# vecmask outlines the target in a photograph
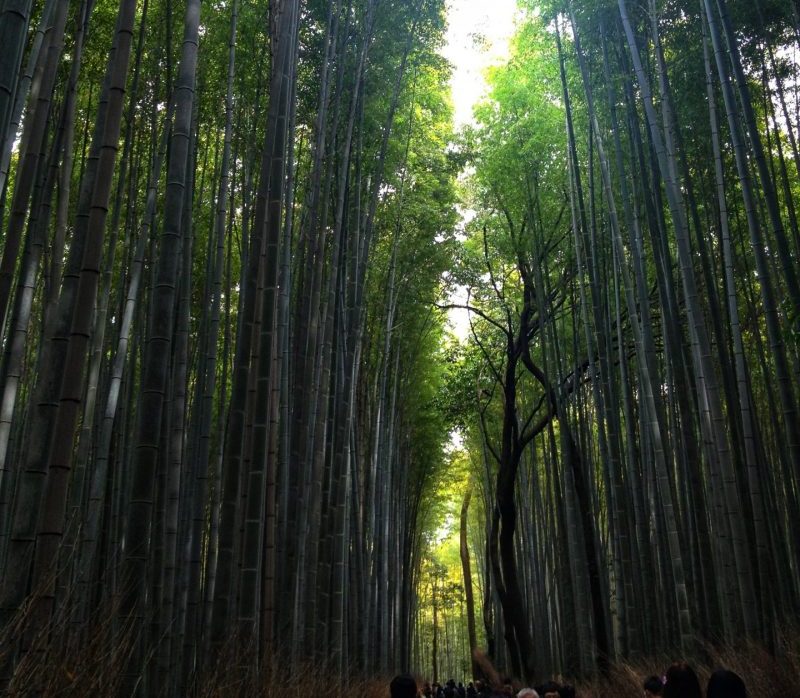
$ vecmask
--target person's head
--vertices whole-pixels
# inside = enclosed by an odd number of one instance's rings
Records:
[[[712,674],[707,685],[707,698],[747,698],[747,692],[745,684],[739,675],[731,671],[723,669],[719,669]]]
[[[539,698],[538,693],[532,688],[522,688],[517,694],[517,698]]]
[[[408,674],[402,674],[395,677],[390,684],[390,694],[391,698],[416,698],[417,694],[417,687],[416,680]]]
[[[663,683],[661,677],[653,675],[649,677],[645,680],[643,685],[645,696],[646,698],[650,698],[656,696],[661,696],[663,691]]]
[[[665,698],[702,698],[702,693],[699,681],[697,676],[693,669],[687,664],[683,662],[675,662],[667,669],[666,676],[666,681],[661,695]]]
[[[556,683],[552,681],[548,681],[540,686],[536,689],[541,698],[560,698],[561,694],[561,687]]]

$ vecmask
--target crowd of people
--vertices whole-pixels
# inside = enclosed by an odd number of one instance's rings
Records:
[[[513,681],[509,679],[503,680],[501,684],[494,687],[487,682],[476,680],[465,685],[459,681],[458,685],[452,678],[444,684],[426,682],[420,687],[411,675],[402,675],[395,678],[391,685],[391,698],[556,698],[575,698],[575,689],[571,686],[548,682],[534,688],[515,689]]]
[[[696,673],[691,666],[683,662],[676,662],[669,667],[663,677],[652,676],[644,681],[644,698],[703,698],[703,693],[700,681]],[[710,676],[706,689],[705,698],[747,698],[747,692],[745,684],[741,677],[734,672],[726,669],[719,669]]]
[[[421,687],[413,676],[405,674],[394,677],[390,685],[390,698],[576,698],[574,686],[549,681],[535,687],[516,687],[511,679],[505,679],[498,685],[493,686],[486,682],[477,680],[466,685],[451,679],[444,684],[424,682]],[[747,691],[741,676],[724,668],[717,670],[710,677],[704,694],[698,676],[691,666],[683,662],[676,662],[669,667],[663,676],[651,676],[643,681],[644,698],[712,698],[747,698]]]

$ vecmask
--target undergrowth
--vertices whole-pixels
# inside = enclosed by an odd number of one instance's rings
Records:
[[[31,650],[23,661],[18,662],[9,683],[9,670],[20,641],[26,641],[19,625],[8,627],[0,636],[0,676],[3,680],[2,693],[9,696],[25,696],[34,692],[43,696],[112,696],[118,693],[129,656],[129,642],[114,649],[113,637],[125,636],[108,621],[90,633],[82,634],[83,642],[53,640],[53,629],[27,641]],[[262,663],[263,668],[257,669],[255,663],[230,650],[216,664],[199,667],[190,685],[182,691],[187,697],[200,698],[387,698],[390,676],[341,680],[325,664],[308,664],[289,672],[287,663],[278,661]],[[749,698],[800,698],[800,631],[782,636],[773,653],[755,644],[744,644],[735,648],[702,647],[701,657],[688,658],[704,686],[713,670],[722,667],[736,671],[746,682]],[[687,657],[661,656],[614,664],[606,676],[575,682],[566,677],[543,677],[576,684],[577,698],[641,698],[643,678],[653,674],[662,675],[671,662]],[[172,682],[162,673],[146,687],[145,696],[179,698]],[[484,656],[479,659],[486,676],[497,682],[500,677]],[[515,681],[515,692],[525,684]],[[419,686],[428,677],[419,676]]]

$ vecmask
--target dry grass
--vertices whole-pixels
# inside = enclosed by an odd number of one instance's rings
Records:
[[[776,641],[777,651],[773,654],[760,645],[745,643],[738,647],[719,648],[708,645],[701,648],[702,657],[689,661],[699,676],[702,686],[706,685],[709,677],[715,670],[723,667],[734,671],[743,677],[748,689],[749,698],[800,698],[800,631],[794,631],[781,637]],[[671,663],[683,657],[665,655],[636,661],[619,663],[611,667],[608,677],[597,677],[590,680],[572,681],[564,677],[551,677],[562,683],[573,683],[577,690],[577,698],[641,698],[643,691],[642,686],[645,678],[652,675],[662,675]],[[499,683],[499,674],[485,657],[480,654],[477,658],[485,675],[493,682]],[[524,684],[516,684],[517,690]]]
[[[83,635],[83,643],[53,641],[63,626],[64,617],[58,626],[49,628],[31,643],[35,649],[18,666],[5,695],[14,696],[28,695],[32,689],[46,696],[109,696],[115,694],[128,656],[129,642],[119,642],[119,628],[116,634],[109,619]],[[234,652],[230,652],[214,666],[206,666],[186,694],[194,698],[314,698],[388,698],[388,677],[338,681],[329,667],[321,664],[310,664],[289,673],[285,664],[277,661],[259,671],[254,669],[255,663]],[[724,667],[734,670],[744,678],[751,698],[800,698],[800,631],[781,637],[777,652],[771,654],[760,646],[744,644],[737,648],[703,647],[703,657],[692,662],[703,684],[715,668]],[[677,657],[661,656],[650,659],[614,665],[606,678],[576,683],[578,698],[641,698],[643,677],[661,673]],[[0,639],[0,671],[8,669],[9,650],[20,640],[21,623],[12,625]],[[480,658],[485,674],[495,680],[499,678],[489,661]],[[153,687],[147,695],[176,697],[165,687]]]
[[[703,657],[690,662],[700,678],[701,685],[705,686],[711,673],[721,667],[735,671],[745,680],[750,698],[800,698],[800,633],[796,632],[780,639],[777,653],[771,654],[762,646],[746,643],[736,648],[716,648],[709,646],[703,648]],[[614,665],[607,678],[577,683],[577,698],[641,698],[643,678],[652,675],[662,675],[667,667],[680,657],[663,656],[652,659]]]

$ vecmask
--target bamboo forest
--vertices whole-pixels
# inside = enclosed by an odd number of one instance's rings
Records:
[[[800,3],[796,0],[14,0],[0,0],[0,694],[8,696],[482,698],[490,696],[629,698],[660,695],[684,698],[800,698]],[[456,12],[482,12],[462,59],[446,50]],[[490,57],[492,27],[507,4],[510,21],[502,55]],[[470,87],[452,81],[467,56],[484,56]],[[456,118],[466,88],[484,91]]]

